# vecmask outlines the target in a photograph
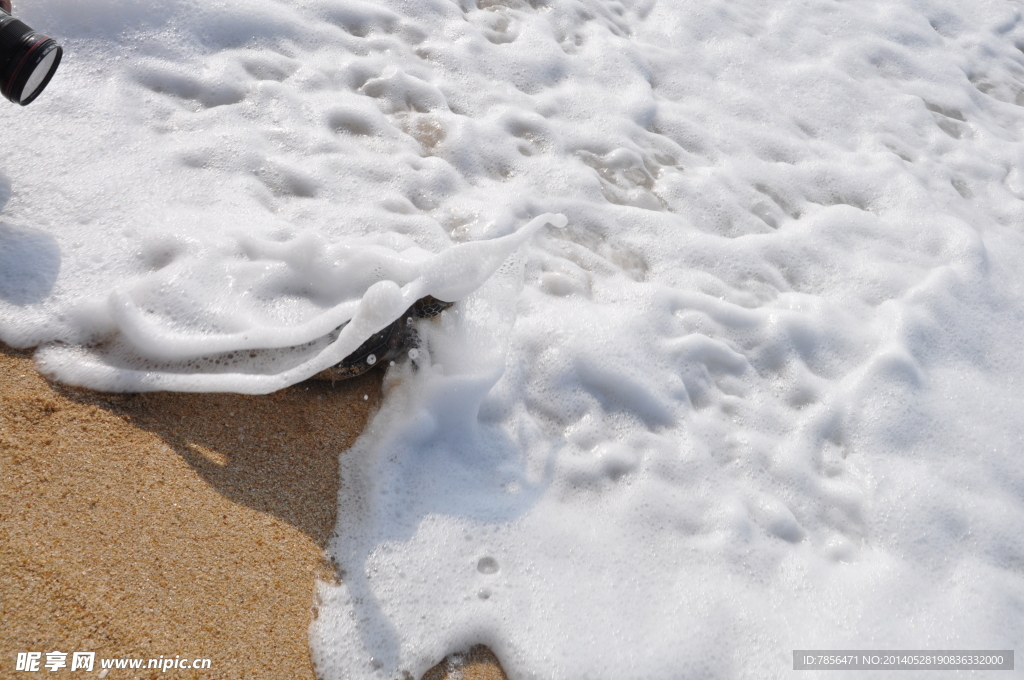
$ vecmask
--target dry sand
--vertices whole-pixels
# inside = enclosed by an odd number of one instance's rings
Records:
[[[105,395],[49,383],[35,372],[29,353],[0,347],[0,678],[31,676],[14,671],[16,653],[94,651],[98,658],[209,658],[210,670],[158,672],[111,670],[107,678],[264,678],[315,679],[308,648],[308,627],[314,616],[313,595],[316,580],[336,578],[323,553],[336,521],[339,453],[350,447],[381,398],[379,372],[341,383],[310,382],[267,396],[185,394]],[[444,659],[424,679],[504,680],[505,675],[489,650],[475,647],[467,656]],[[98,677],[95,671],[69,677]]]

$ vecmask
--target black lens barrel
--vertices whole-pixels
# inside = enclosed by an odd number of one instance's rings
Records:
[[[36,32],[23,22],[0,10],[0,94],[11,101],[24,106],[34,100],[44,89],[54,74],[62,56],[62,49],[52,38]],[[41,66],[47,69],[47,73],[33,76]],[[33,84],[31,91],[25,92],[26,86],[31,80]]]

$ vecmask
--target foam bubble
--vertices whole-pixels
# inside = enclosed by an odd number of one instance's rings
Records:
[[[479,559],[477,563],[477,571],[481,573],[481,574],[490,575],[497,573],[499,569],[497,561],[492,557],[486,556]]]

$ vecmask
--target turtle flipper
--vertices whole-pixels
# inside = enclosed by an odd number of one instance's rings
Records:
[[[369,338],[358,348],[339,363],[313,376],[315,379],[330,380],[340,380],[355,377],[368,371],[378,364],[389,362],[418,344],[419,337],[411,321],[415,318],[428,318],[437,316],[455,303],[441,301],[429,296],[419,300],[394,322]]]
[[[338,380],[352,378],[367,372],[379,363],[391,360],[399,354],[409,316],[405,314],[394,322],[369,338],[352,353],[340,362],[313,377],[321,379]]]

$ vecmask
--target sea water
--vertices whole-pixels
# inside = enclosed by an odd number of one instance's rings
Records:
[[[45,93],[27,109],[4,107],[0,229],[0,340],[37,350],[38,368],[54,379],[106,390],[174,389],[267,392],[295,382],[336,361],[423,294],[459,302],[420,330],[418,355],[388,368],[385,402],[353,449],[341,455],[340,519],[330,550],[343,571],[340,585],[322,585],[310,642],[317,670],[327,679],[417,677],[444,656],[481,642],[493,647],[513,679],[788,678],[795,649],[1024,649],[1024,190],[1024,21],[1019,4],[1007,1],[669,0],[239,0],[234,2],[25,0],[16,10],[29,24],[63,41],[66,61]]]

